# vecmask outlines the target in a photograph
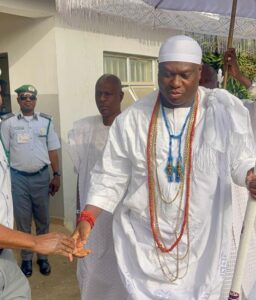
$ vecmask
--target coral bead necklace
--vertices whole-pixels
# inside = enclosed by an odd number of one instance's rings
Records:
[[[180,184],[179,191],[180,191],[179,196],[180,201],[179,210],[177,217],[175,239],[173,243],[169,246],[166,246],[161,234],[158,221],[157,206],[157,191],[160,198],[163,198],[157,174],[156,151],[157,125],[158,118],[161,116],[160,111],[161,104],[160,95],[159,95],[154,108],[153,111],[149,127],[147,149],[148,180],[149,194],[149,206],[151,229],[154,241],[158,251],[169,254],[176,248],[177,254],[177,273],[173,281],[178,278],[178,271],[179,261],[178,246],[185,232],[188,240],[189,230],[188,226],[189,210],[190,188],[192,161],[192,147],[195,130],[196,119],[198,108],[198,95],[197,95],[180,133],[180,140],[185,130],[186,125],[188,122],[185,139],[183,154],[183,165],[184,169],[177,182]],[[185,190],[185,202],[183,216],[182,213],[181,203],[183,196]],[[180,217],[182,220],[181,225],[178,225]],[[159,260],[163,273],[165,273],[160,261]],[[168,180],[168,184],[172,184],[171,180]],[[169,129],[168,131],[170,140],[171,139]],[[189,240],[186,246],[189,247]],[[169,155],[170,153],[170,146],[169,148]],[[188,254],[188,248],[186,252]],[[177,198],[176,194],[175,198]]]

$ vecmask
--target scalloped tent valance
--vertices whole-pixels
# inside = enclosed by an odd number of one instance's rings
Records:
[[[128,21],[157,30],[166,29],[176,29],[188,33],[196,33],[206,37],[210,35],[224,37],[228,35],[231,8],[232,6],[232,0],[180,0],[178,1],[170,0],[79,0],[56,0],[57,9],[62,16],[71,18],[80,14],[83,18],[93,19],[94,23],[103,16],[111,21],[117,19],[123,22]],[[255,41],[251,41],[256,39],[256,0],[238,0],[237,11],[237,15],[235,25],[234,38],[237,39],[250,40],[250,41],[239,41],[234,44],[249,51],[255,53]]]

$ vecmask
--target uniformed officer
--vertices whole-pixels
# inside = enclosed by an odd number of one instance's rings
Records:
[[[36,236],[30,235],[13,229],[13,205],[12,200],[10,175],[7,157],[1,142],[0,143],[0,299],[9,300],[18,299],[31,300],[31,294],[29,284],[25,277],[18,266],[10,249],[16,249],[25,248],[43,254],[59,254],[70,258],[74,252],[75,248],[74,240],[71,238],[61,233],[52,233]]]
[[[60,184],[60,175],[57,149],[60,149],[60,143],[54,128],[51,116],[41,113],[34,112],[37,100],[37,91],[35,87],[31,85],[23,85],[15,90],[18,95],[17,101],[20,107],[20,112],[16,114],[9,114],[2,117],[1,132],[1,138],[6,152],[9,158],[11,170],[12,191],[14,207],[14,213],[17,229],[27,233],[31,233],[32,216],[34,219],[36,230],[36,234],[39,235],[49,232],[49,194],[53,195],[59,190]],[[22,260],[21,269],[27,277],[32,276],[32,262],[33,252],[23,249],[21,253]],[[37,264],[39,264],[40,272],[44,275],[48,275],[52,272],[46,255],[38,254]],[[53,171],[53,177],[50,182],[50,178],[48,168],[50,164]]]
[[[15,261],[11,248],[23,248],[30,249],[36,252],[40,252],[46,254],[60,254],[69,257],[73,253],[75,245],[73,239],[61,233],[49,233],[44,235],[36,236],[30,235],[13,229],[13,208],[11,190],[11,184],[10,175],[7,158],[5,154],[1,142],[0,145],[0,299],[5,300],[22,299],[27,300],[31,298],[30,288],[28,282]]]

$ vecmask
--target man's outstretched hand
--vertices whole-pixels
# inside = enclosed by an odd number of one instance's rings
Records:
[[[73,233],[72,236],[75,242],[75,248],[73,252],[73,256],[78,257],[84,257],[91,253],[93,251],[90,249],[85,249],[84,246],[86,243],[88,238],[91,231],[91,227],[89,223],[86,221],[81,221],[77,226],[77,227]]]

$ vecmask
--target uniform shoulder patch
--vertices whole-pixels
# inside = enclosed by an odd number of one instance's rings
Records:
[[[52,118],[52,116],[41,112],[40,111],[39,116],[40,116],[49,120],[53,119]]]
[[[4,121],[10,118],[15,116],[15,114],[13,113],[9,113],[7,114],[1,115],[0,117],[2,121]]]

